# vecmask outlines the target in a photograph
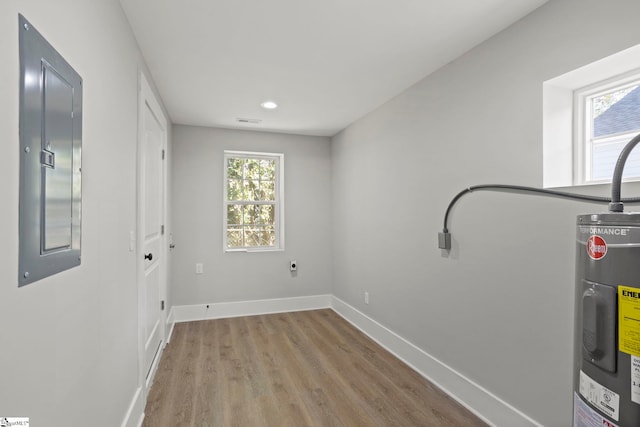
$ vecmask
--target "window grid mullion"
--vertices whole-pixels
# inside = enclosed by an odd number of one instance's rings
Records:
[[[237,243],[242,240],[242,246],[229,246],[228,242],[224,244],[226,249],[259,248],[269,248],[282,249],[281,234],[281,194],[281,170],[282,154],[272,155],[265,153],[258,155],[253,155],[249,153],[242,155],[230,152],[225,152],[224,160],[225,164],[224,188],[225,204],[225,243],[228,238],[228,229],[237,229],[239,233]],[[260,223],[245,223],[245,209],[241,211],[240,224],[228,224],[229,214],[228,206],[273,206],[273,217],[272,222]],[[273,191],[274,200],[228,200],[230,181],[237,181],[235,194],[241,193],[243,197],[249,182],[258,184],[256,189],[261,196],[265,190],[264,185],[270,182],[271,186],[266,187],[266,191]],[[252,228],[259,230],[272,230],[271,239],[275,239],[274,244],[261,245],[266,237],[260,234],[255,236],[256,240],[252,242],[248,241],[247,231]],[[275,166],[272,179],[265,179],[263,177],[271,178],[272,172],[265,172],[263,160],[270,161]],[[240,169],[241,168],[241,174],[230,177],[230,166]],[[254,165],[257,159],[257,169],[250,172],[249,165],[252,160]],[[241,160],[241,166],[236,163],[236,165],[232,166],[232,159]],[[260,217],[254,217],[253,221],[263,221]],[[259,243],[258,247],[250,244],[252,243]]]
[[[227,206],[228,205],[275,205],[278,203],[275,201],[255,201],[237,200],[233,200],[231,201],[226,201]]]
[[[610,81],[576,91],[576,97],[582,101],[579,103],[582,113],[577,115],[579,121],[583,121],[581,127],[584,134],[577,153],[583,152],[581,182],[586,183],[595,183],[607,181],[603,178],[608,172],[603,167],[608,168],[608,157],[602,158],[601,155],[611,156],[611,151],[605,155],[603,151],[609,146],[611,150],[617,150],[614,146],[623,143],[625,139],[630,139],[637,134],[639,130],[629,130],[623,129],[615,134],[616,127],[610,123],[618,117],[614,114],[601,123],[597,130],[596,103],[598,103],[599,112],[598,116],[611,113],[618,103],[623,100],[631,93],[638,89],[640,82],[636,75],[632,78],[626,77],[617,81]],[[624,108],[630,108],[629,103],[635,98],[629,98]],[[596,137],[596,133],[605,133],[604,135]],[[626,179],[639,178],[635,176]],[[604,98],[610,95],[613,98]]]

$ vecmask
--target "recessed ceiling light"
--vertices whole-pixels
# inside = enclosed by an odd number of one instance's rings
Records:
[[[276,109],[278,106],[275,102],[271,101],[266,101],[260,104],[263,108],[270,110]]]

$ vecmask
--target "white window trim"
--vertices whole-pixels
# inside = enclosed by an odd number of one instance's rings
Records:
[[[573,181],[575,185],[606,184],[612,180],[608,179],[588,179],[591,175],[591,165],[587,160],[592,158],[592,148],[591,121],[592,123],[591,111],[586,107],[587,101],[591,98],[607,93],[613,89],[640,83],[640,69],[637,69],[594,83],[579,89],[574,92],[574,138],[573,140],[574,150]],[[638,133],[636,132],[628,132],[610,136],[605,139],[618,139],[622,136],[629,135],[628,141]],[[626,178],[622,181],[628,182],[640,180],[640,176],[636,177]]]
[[[599,82],[606,82],[614,76],[622,77],[627,74],[640,70],[640,44],[564,74],[543,82],[543,188],[549,188],[568,187],[586,185],[602,185],[602,182],[582,182],[574,178],[580,171],[576,171],[575,159],[585,154],[577,151],[574,137],[576,125],[574,118],[575,97],[574,92],[582,88],[586,88]]]
[[[223,158],[223,201],[222,205],[223,215],[222,233],[223,237],[223,252],[269,252],[284,251],[285,246],[284,221],[284,153],[278,153],[239,151],[225,150]],[[276,160],[276,174],[275,187],[276,201],[273,203],[275,207],[275,219],[276,241],[274,247],[261,247],[227,248],[227,158],[243,158]]]

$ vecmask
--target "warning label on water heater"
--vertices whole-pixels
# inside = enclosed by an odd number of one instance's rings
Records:
[[[640,358],[635,356],[631,356],[631,400],[636,403],[640,405]]]
[[[609,421],[588,405],[579,397],[577,393],[574,393],[574,417],[573,415],[574,422],[573,427],[618,427],[618,425]]]
[[[640,357],[640,289],[623,286],[618,286],[618,301],[619,317],[618,321],[619,331],[619,347],[620,351],[631,355]]]
[[[580,371],[579,388],[580,394],[592,405],[608,416],[616,421],[619,421],[619,395],[598,383],[582,371]]]

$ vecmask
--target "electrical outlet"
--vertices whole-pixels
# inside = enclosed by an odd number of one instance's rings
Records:
[[[203,274],[203,264],[201,263],[196,263],[196,274]]]
[[[364,300],[365,304],[369,305],[369,292],[364,292]]]

